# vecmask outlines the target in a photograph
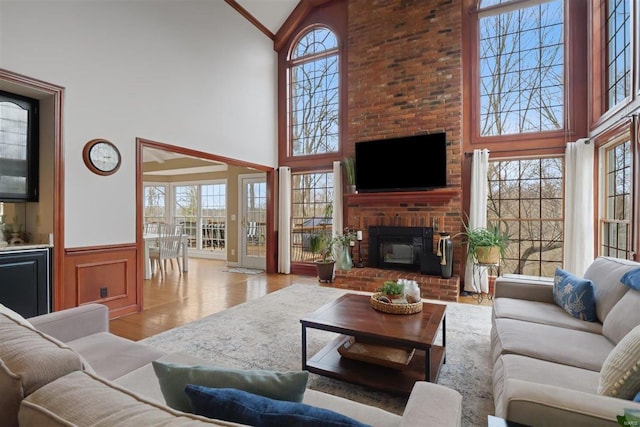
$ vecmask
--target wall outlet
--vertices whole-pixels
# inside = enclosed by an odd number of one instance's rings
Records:
[[[231,249],[231,255],[234,256],[235,254],[235,249]]]
[[[101,287],[100,290],[100,297],[102,298],[106,298],[108,295],[108,288],[106,287]]]

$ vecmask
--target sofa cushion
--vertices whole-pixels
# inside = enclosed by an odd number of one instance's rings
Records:
[[[629,289],[620,282],[621,277],[628,271],[640,267],[638,263],[628,260],[609,257],[597,257],[584,273],[584,278],[592,281],[594,289],[596,304],[596,312],[599,320],[603,323],[609,312],[613,307]]]
[[[66,374],[83,368],[81,359],[71,348],[32,328],[29,323],[4,310],[0,315],[0,420],[12,426],[17,424],[17,418],[20,401],[44,385]]]
[[[493,359],[494,364],[501,354],[518,354],[562,364],[568,365],[599,372],[606,358],[614,346],[607,338],[602,335],[559,327],[511,319],[502,319],[495,319],[491,332]]]
[[[599,378],[598,393],[604,395],[625,399],[632,400],[640,389],[640,326],[636,326],[633,330],[628,333],[615,347],[610,353],[606,359],[602,367]]]
[[[115,385],[104,379],[80,370],[60,378],[39,389],[24,400],[20,406],[19,419],[21,427],[61,426],[128,427],[155,426],[182,426],[225,425],[229,424],[175,411],[163,405],[158,405]]]
[[[277,400],[254,394],[241,390],[225,388],[212,388],[189,384],[185,390],[194,413],[216,419],[250,425],[265,427],[279,427],[285,425],[327,427],[365,427],[367,426],[355,420],[333,411],[296,402]]]
[[[494,318],[508,318],[543,324],[579,330],[598,334],[602,332],[602,324],[598,322],[589,322],[577,319],[570,315],[563,309],[555,304],[543,302],[525,300],[513,298],[496,298],[493,303],[493,314]]]
[[[610,311],[605,320],[602,333],[615,344],[620,342],[633,328],[640,324],[640,291],[630,289]]]
[[[309,375],[307,371],[279,372],[264,370],[243,370],[207,365],[186,365],[156,361],[154,361],[153,366],[159,381],[162,392],[168,405],[173,408],[183,411],[190,411],[189,401],[184,391],[187,384],[194,384],[214,388],[233,388],[275,399],[299,402],[303,399]]]
[[[553,292],[554,298],[553,302],[577,319],[588,321],[593,321],[597,320],[595,305],[594,289],[591,281],[587,279],[583,279],[557,267],[555,274]]]
[[[528,425],[571,426],[588,426],[617,425],[616,417],[623,414],[626,407],[633,406],[623,400],[604,397],[596,395],[599,373],[591,371],[518,355],[509,354],[500,357],[493,368],[493,393],[495,405],[495,415],[513,421]]]
[[[108,332],[102,332],[80,338],[66,343],[85,358],[97,374],[104,377],[109,380],[115,379],[133,370],[143,366],[161,357],[164,353],[144,344],[132,341],[115,335]]]

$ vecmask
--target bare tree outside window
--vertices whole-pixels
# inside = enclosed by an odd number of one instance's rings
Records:
[[[631,92],[631,21],[630,4],[629,0],[609,0],[607,5],[607,99],[609,109],[625,99]]]
[[[564,128],[564,95],[563,0],[556,0],[514,10],[493,9],[490,13],[479,12],[479,21],[480,127],[480,136],[492,136],[558,130]]]
[[[602,244],[601,251],[602,255],[623,258],[631,258],[631,246],[630,242],[631,236],[631,202],[632,198],[631,159],[631,142],[627,140],[605,149],[606,169],[605,200],[604,206],[605,210],[602,222]]]
[[[338,121],[339,113],[339,99],[338,46],[336,36],[329,30],[325,28],[316,28],[305,34],[295,45],[291,59],[292,65],[290,69],[290,118],[291,154],[295,156],[336,152],[339,147]]]
[[[336,35],[328,28],[314,27],[302,35],[292,48],[289,63],[289,147],[291,156],[305,156],[338,152],[340,148],[339,131],[339,80],[339,47]],[[325,164],[322,170],[292,172],[291,218],[291,262],[312,262],[315,256],[310,250],[310,239],[312,235],[320,233],[332,234],[333,184],[333,174]]]
[[[292,208],[291,219],[292,223],[291,254],[291,261],[298,262],[308,262],[314,260],[314,255],[310,250],[310,237],[314,234],[332,234],[333,192],[333,174],[328,172],[310,173],[292,175]]]
[[[166,216],[166,186],[162,185],[144,185],[144,223],[164,223]]]
[[[562,266],[563,255],[563,161],[560,157],[495,161],[490,162],[489,173],[489,190],[487,216],[489,223],[498,225],[502,231],[508,232],[510,238],[503,261],[503,271],[508,273],[525,274],[540,276],[553,276],[556,268]]]

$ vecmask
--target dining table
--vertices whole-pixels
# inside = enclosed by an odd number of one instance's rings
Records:
[[[149,249],[153,243],[159,239],[160,235],[157,233],[147,233],[143,235],[144,245],[144,279],[147,280],[151,279],[152,275],[151,258],[150,260]],[[182,265],[183,273],[188,271],[188,234],[181,234],[181,243]]]

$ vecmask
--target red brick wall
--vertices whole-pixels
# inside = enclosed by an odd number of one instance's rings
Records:
[[[447,132],[448,187],[461,189],[461,175],[462,155],[461,149],[462,113],[461,7],[460,0],[349,0],[348,5],[348,141],[346,155],[353,154],[354,144],[361,141],[443,131]],[[459,195],[448,202],[426,203],[378,203],[374,205],[350,203],[345,206],[347,211],[346,224],[364,230],[363,252],[366,261],[368,240],[366,233],[367,227],[373,225],[385,225],[430,226],[435,218],[439,218],[439,229],[455,234],[461,230],[462,201]],[[454,274],[460,274],[460,261],[463,254],[460,244],[455,241]]]

